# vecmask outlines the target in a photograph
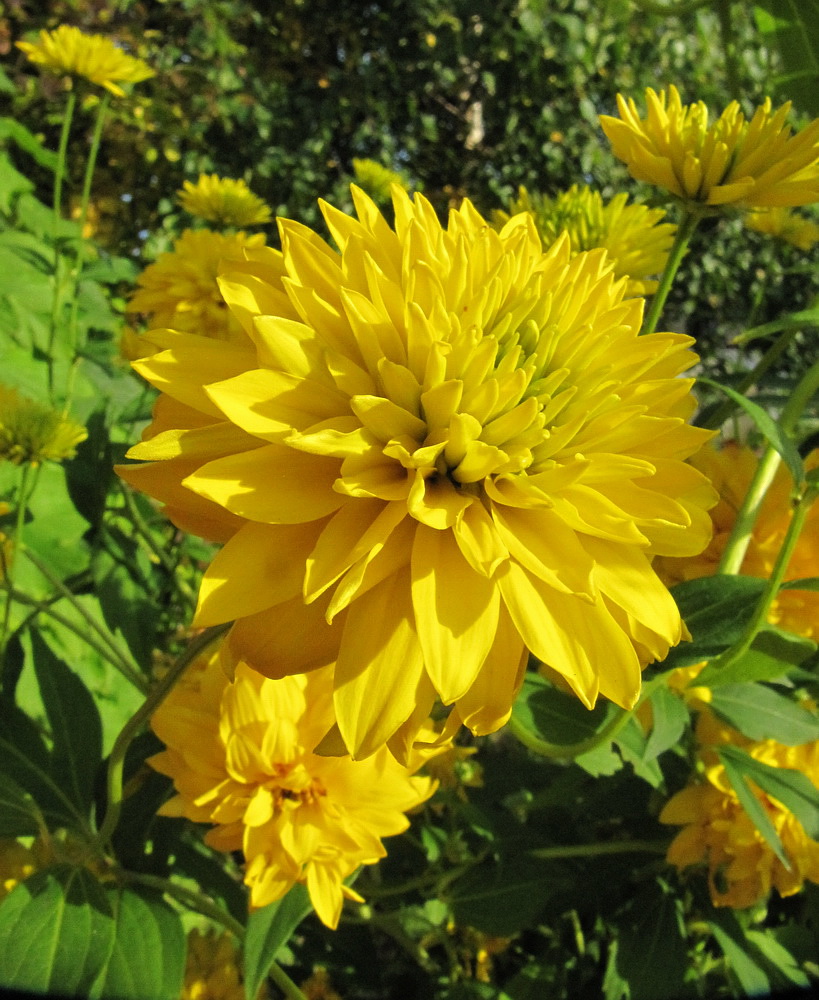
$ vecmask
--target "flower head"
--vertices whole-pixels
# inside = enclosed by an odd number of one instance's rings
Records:
[[[748,212],[743,221],[747,227],[756,231],[773,236],[804,251],[810,250],[819,240],[819,224],[798,213],[779,207]]]
[[[246,860],[245,882],[250,886],[252,907],[261,907],[281,897],[297,882],[305,882],[319,918],[330,927],[337,926],[344,897],[361,899],[342,883],[362,864],[373,864],[386,854],[380,838],[403,832],[409,825],[404,813],[422,803],[434,790],[434,781],[414,776],[384,748],[364,762],[315,755],[312,751],[333,726],[331,667],[273,681],[240,663],[231,684],[219,662],[219,648],[201,657],[153,716],[152,727],[169,749],[151,759],[151,765],[174,780],[177,794],[159,811],[217,825],[205,838],[215,848],[227,851],[242,850]]]
[[[692,458],[692,464],[706,474],[719,494],[720,500],[711,512],[714,528],[712,541],[700,555],[681,558],[663,558],[654,563],[658,573],[670,585],[683,581],[715,574],[741,504],[755,472],[758,460],[756,454],[748,447],[729,444],[719,450],[708,447]],[[790,491],[791,481],[787,468],[780,466],[768,491],[754,525],[751,539],[740,570],[745,575],[769,579],[788,529],[791,515]],[[772,603],[768,617],[771,623],[811,638],[819,639],[819,592],[783,588]],[[819,501],[811,507],[786,572],[785,582],[819,576]],[[808,455],[805,463],[808,470],[819,467],[819,448]]]
[[[786,123],[790,102],[773,112],[768,98],[748,122],[735,100],[710,125],[708,109],[703,102],[683,106],[678,90],[672,85],[665,91],[646,90],[647,117],[642,119],[634,101],[617,96],[620,119],[601,115],[600,122],[616,156],[626,164],[633,178],[665,188],[683,201],[709,206],[734,206],[748,208],[806,205],[819,199],[819,118],[795,135]]]
[[[256,269],[223,276],[221,291],[248,334],[245,346],[210,345],[202,338],[162,332],[150,335],[165,350],[134,366],[169,396],[146,439],[128,454],[151,464],[121,470],[126,479],[228,539],[203,580],[196,622],[202,625],[236,619],[226,643],[233,656],[274,677],[334,661],[335,709],[343,741],[355,757],[365,757],[387,741],[403,756],[439,696],[476,734],[494,731],[507,720],[530,651],[562,674],[589,707],[600,693],[628,707],[638,698],[642,664],[664,655],[684,635],[678,609],[650,566],[654,554],[699,552],[710,535],[711,490],[703,476],[684,462],[711,434],[685,424],[694,407],[690,381],[677,376],[694,362],[690,338],[670,333],[639,337],[642,299],[623,301],[624,281],[614,281],[603,250],[571,257],[565,238],[544,254],[530,217],[519,214],[497,234],[466,200],[443,228],[426,199],[395,191],[395,232],[363,192],[353,189],[360,220],[323,206],[340,253],[298,223],[280,221],[283,251],[256,255]]]
[[[36,465],[45,460],[61,461],[73,457],[77,446],[88,437],[86,428],[48,406],[22,396],[16,389],[0,385],[0,461],[7,460],[17,465],[28,464]]]
[[[244,180],[237,180],[222,178],[215,174],[201,174],[196,183],[185,181],[183,187],[177,194],[181,207],[190,214],[206,220],[227,226],[238,226],[261,225],[270,221],[272,214],[268,205],[250,190]]]
[[[409,190],[409,184],[403,175],[380,164],[376,160],[353,158],[352,163],[354,174],[359,185],[379,204],[390,202],[391,189],[394,184],[405,190]]]
[[[518,212],[531,212],[545,248],[551,247],[564,231],[568,234],[573,253],[601,248],[606,250],[611,261],[615,277],[628,276],[627,292],[629,296],[650,294],[656,290],[657,282],[649,277],[660,273],[664,268],[676,229],[673,224],[661,222],[665,215],[665,211],[636,204],[627,205],[627,195],[622,192],[605,204],[599,192],[587,187],[576,185],[552,198],[542,194],[530,193],[523,186],[507,212],[495,212],[494,217],[501,225]]]
[[[116,96],[125,96],[125,92],[117,82],[138,83],[154,76],[154,71],[142,60],[128,55],[110,39],[101,35],[88,35],[75,27],[62,25],[53,31],[40,30],[38,42],[17,42],[16,44],[30,60],[57,74],[80,77],[103,87]]]
[[[244,988],[239,971],[241,960],[231,935],[227,932],[218,933],[212,930],[204,933],[194,927],[187,936],[186,966],[180,1000],[244,1000]],[[262,989],[259,997],[267,996],[266,990]]]
[[[819,883],[819,843],[809,838],[795,816],[780,803],[756,786],[751,786],[778,835],[791,866],[789,871],[779,860],[743,808],[714,750],[717,745],[732,744],[740,747],[754,759],[770,766],[794,769],[804,774],[819,788],[819,741],[790,748],[771,739],[755,743],[719,720],[704,707],[699,716],[696,731],[704,766],[704,780],[695,781],[672,797],[661,812],[660,822],[684,826],[669,847],[668,861],[682,870],[688,866],[704,864],[708,867],[711,898],[715,906],[747,907],[764,898],[774,886],[783,897],[799,892],[805,879]]]
[[[144,270],[137,280],[139,287],[130,300],[128,310],[131,314],[144,313],[149,317],[152,325],[171,328],[221,340],[246,340],[241,325],[228,309],[219,289],[217,277],[227,261],[238,267],[243,260],[243,250],[264,246],[263,234],[249,236],[243,232],[225,235],[207,230],[185,230],[170,252],[164,253]]]

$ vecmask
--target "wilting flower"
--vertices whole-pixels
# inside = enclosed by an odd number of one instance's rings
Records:
[[[22,396],[16,389],[0,385],[0,461],[7,460],[17,465],[28,464],[36,465],[45,460],[63,461],[74,456],[77,446],[88,437],[86,428],[48,406]]]
[[[735,100],[710,125],[708,109],[702,101],[684,106],[677,90],[672,84],[667,91],[646,90],[647,117],[642,119],[634,101],[617,95],[620,118],[601,116],[600,122],[616,156],[624,162],[634,178],[665,188],[683,201],[710,206],[734,206],[748,208],[806,205],[819,199],[819,118],[795,135],[786,121],[791,106],[788,102],[774,112],[768,97],[749,122]]]
[[[33,851],[14,839],[6,838],[0,838],[0,902],[19,884],[26,879],[36,871],[38,867],[37,859]]]
[[[409,824],[404,813],[424,802],[436,787],[429,778],[415,777],[384,748],[362,763],[346,757],[322,757],[311,752],[333,726],[331,667],[273,681],[240,663],[230,684],[220,664],[218,649],[201,657],[153,716],[152,727],[169,749],[150,759],[154,768],[174,779],[177,795],[163,806],[160,813],[218,825],[205,838],[210,845],[224,851],[243,850],[246,861],[245,883],[251,888],[251,905],[258,908],[282,897],[296,882],[305,882],[317,913],[326,926],[337,927],[344,896],[360,900],[358,895],[342,883],[361,865],[375,863],[386,854],[380,838],[403,832]]]
[[[780,207],[748,212],[744,219],[745,225],[751,229],[780,239],[804,251],[810,250],[819,240],[819,224],[795,212]]]
[[[408,181],[403,175],[382,165],[371,159],[365,159],[353,158],[352,163],[354,174],[359,185],[378,203],[386,203],[390,201],[392,185],[396,185],[405,190],[409,189]]]
[[[116,96],[125,96],[125,92],[117,82],[138,83],[154,76],[154,71],[142,60],[127,54],[110,39],[101,35],[88,35],[75,27],[62,25],[53,31],[40,30],[38,42],[17,41],[16,45],[25,53],[29,60],[56,74],[80,77],[103,87]]]
[[[572,251],[577,252],[601,248],[606,250],[611,261],[615,277],[627,276],[627,295],[648,295],[656,290],[658,282],[649,277],[659,274],[665,266],[676,228],[673,224],[661,222],[665,215],[665,211],[636,204],[627,204],[627,195],[622,192],[606,203],[599,192],[586,187],[576,185],[554,197],[528,192],[524,186],[519,189],[518,197],[509,207],[508,212],[496,211],[492,217],[501,225],[518,212],[531,212],[545,249],[553,245],[563,232],[568,233]]]
[[[221,178],[217,175],[201,174],[196,183],[185,181],[183,187],[177,194],[181,207],[191,215],[227,226],[261,225],[270,221],[272,214],[268,205],[250,190],[244,180]]]
[[[765,897],[773,886],[783,897],[800,891],[805,880],[819,882],[819,843],[811,839],[795,816],[780,803],[755,785],[749,786],[761,804],[778,835],[791,867],[789,871],[777,857],[742,807],[714,750],[716,746],[727,744],[739,746],[755,760],[774,767],[794,769],[804,774],[819,788],[819,741],[790,748],[773,740],[753,742],[719,720],[708,709],[702,709],[696,731],[704,766],[703,776],[673,796],[660,813],[660,822],[683,826],[668,849],[668,861],[682,870],[691,865],[704,865],[708,867],[711,898],[715,906],[747,907]]]
[[[171,328],[221,340],[245,341],[246,337],[238,320],[229,310],[219,290],[217,277],[226,261],[238,266],[244,261],[243,252],[247,249],[263,247],[264,234],[248,235],[243,232],[225,235],[207,230],[185,230],[170,252],[164,253],[144,270],[137,280],[139,287],[129,301],[128,310],[131,314],[142,313],[147,315],[154,326]]]
[[[642,299],[623,301],[624,281],[614,281],[603,250],[571,257],[565,238],[544,254],[530,216],[518,215],[497,234],[466,200],[443,229],[428,201],[395,191],[395,233],[363,192],[354,188],[360,222],[324,205],[325,217],[341,253],[295,222],[279,221],[284,247],[220,282],[226,300],[248,334],[247,344],[230,347],[162,330],[149,336],[163,351],[134,366],[167,395],[147,438],[128,454],[153,463],[121,470],[125,479],[169,504],[170,514],[228,541],[203,578],[197,618],[200,625],[237,619],[226,643],[232,655],[275,677],[335,661],[335,709],[343,741],[355,757],[366,757],[386,741],[403,756],[439,696],[476,734],[494,731],[507,720],[530,651],[562,674],[587,706],[601,694],[628,707],[638,698],[642,664],[664,655],[684,635],[678,609],[650,566],[653,555],[698,553],[709,539],[712,491],[702,475],[684,462],[711,434],[685,424],[694,406],[690,380],[677,377],[694,362],[690,338],[670,333],[639,337]]]
[[[714,528],[712,541],[701,554],[683,558],[664,558],[657,561],[655,568],[668,585],[715,574],[738,513],[758,464],[757,455],[748,447],[729,444],[720,449],[705,448],[692,458],[692,464],[706,474],[719,494],[720,500],[711,512]],[[781,465],[768,491],[753,528],[752,536],[740,570],[743,574],[766,579],[770,577],[789,526],[792,508],[790,500],[791,478],[786,468]],[[819,639],[819,592],[784,588],[773,601],[768,616],[771,623],[811,638]],[[819,576],[819,501],[811,508],[786,571],[785,582]],[[807,470],[819,467],[819,448],[806,457]]]
[[[239,971],[241,960],[232,936],[226,932],[219,933],[211,930],[204,934],[194,927],[187,936],[186,966],[180,1000],[244,1000],[244,988]],[[263,987],[259,997],[268,995]]]

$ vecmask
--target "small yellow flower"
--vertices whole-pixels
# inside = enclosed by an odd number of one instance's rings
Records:
[[[494,212],[494,220],[502,225],[512,216],[524,211],[532,214],[545,248],[551,247],[563,232],[568,232],[572,253],[605,248],[611,261],[615,277],[628,276],[627,296],[649,295],[656,290],[658,282],[649,276],[660,274],[665,266],[676,229],[675,225],[661,222],[665,215],[665,211],[636,204],[627,204],[627,195],[622,192],[606,203],[599,192],[587,187],[575,185],[553,198],[520,187],[517,198],[506,212]]]
[[[704,448],[691,459],[691,464],[707,475],[720,497],[719,503],[711,510],[714,532],[709,546],[699,555],[680,558],[662,558],[655,561],[654,567],[668,585],[715,574],[735,521],[737,512],[747,492],[758,462],[756,454],[748,447],[729,444],[719,450]],[[745,575],[769,579],[788,528],[791,514],[790,492],[791,480],[786,467],[780,466],[766,496],[754,526],[751,539],[740,572]],[[819,639],[819,593],[794,589],[782,589],[774,600],[768,614],[769,622],[810,638]],[[819,576],[819,502],[815,502],[810,510],[787,569],[785,580],[790,581]],[[807,470],[819,467],[819,448],[807,455],[805,462]]]
[[[240,323],[230,312],[220,291],[217,279],[222,263],[231,262],[237,267],[244,261],[244,251],[264,246],[264,235],[248,235],[243,232],[224,235],[208,230],[185,230],[170,252],[164,253],[144,270],[137,280],[138,288],[129,301],[128,310],[130,314],[145,313],[152,326],[170,328],[220,340],[241,342],[247,339]]]
[[[201,174],[196,183],[185,181],[182,188],[177,194],[181,207],[191,215],[226,226],[244,226],[261,225],[269,222],[272,216],[271,210],[265,202],[251,191],[244,180],[221,178],[217,175]]]
[[[394,184],[404,190],[409,190],[409,183],[403,175],[384,166],[373,160],[354,158],[352,162],[353,170],[358,184],[379,204],[390,202],[391,188]]]
[[[219,933],[212,930],[204,933],[195,928],[188,933],[186,963],[183,986],[179,1000],[244,1000],[244,988],[239,969],[241,962],[233,937],[227,932]],[[267,995],[263,986],[258,1000]]]
[[[380,838],[403,832],[410,825],[404,814],[427,799],[436,788],[431,778],[415,777],[383,748],[366,761],[356,763],[347,757],[322,757],[311,752],[333,728],[332,666],[273,681],[239,663],[233,683],[228,682],[217,647],[200,658],[153,716],[152,726],[168,749],[150,760],[152,766],[173,779],[178,793],[159,812],[217,825],[205,838],[212,847],[227,851],[243,850],[246,861],[245,881],[251,891],[251,905],[258,908],[282,897],[296,882],[305,882],[317,913],[326,926],[337,927],[344,896],[361,901],[361,897],[342,883],[361,865],[375,863],[386,854]]]
[[[683,826],[668,849],[668,861],[680,869],[703,864],[708,867],[711,898],[715,906],[747,907],[766,897],[773,886],[783,897],[800,891],[805,880],[819,883],[819,843],[808,837],[800,823],[790,811],[756,786],[751,786],[778,835],[792,869],[788,871],[756,828],[740,803],[715,752],[716,746],[729,744],[738,746],[756,760],[771,766],[797,770],[804,774],[819,788],[819,741],[791,748],[772,740],[753,742],[719,720],[707,709],[703,709],[698,719],[696,733],[704,768],[703,780],[694,781],[671,798],[660,814],[660,822]]]
[[[16,42],[17,47],[21,49],[31,61],[56,74],[80,77],[103,87],[116,96],[125,96],[125,92],[116,82],[138,83],[154,76],[154,71],[142,60],[128,55],[109,38],[99,35],[87,35],[78,28],[62,25],[53,31],[40,30],[38,42]]]
[[[28,464],[36,465],[45,460],[61,461],[73,457],[77,446],[88,437],[86,428],[48,406],[22,396],[16,389],[0,385],[0,461],[7,460],[17,465]]]
[[[315,969],[311,976],[300,985],[300,989],[307,1000],[342,1000],[340,994],[333,988],[329,974],[325,968],[321,967]]]
[[[768,98],[748,122],[734,100],[712,124],[704,102],[684,106],[673,84],[665,91],[646,90],[647,117],[642,119],[634,101],[617,96],[620,119],[601,115],[600,122],[615,155],[625,163],[633,177],[664,188],[683,201],[701,206],[754,208],[804,205],[819,200],[819,118],[795,135],[786,121],[791,106],[788,102],[774,112]]]
[[[19,884],[26,879],[38,869],[37,859],[33,851],[13,839],[1,838],[0,843],[0,902]]]
[[[778,207],[749,212],[744,219],[745,225],[751,229],[780,239],[804,251],[810,250],[819,240],[819,226],[816,222],[786,208]]]

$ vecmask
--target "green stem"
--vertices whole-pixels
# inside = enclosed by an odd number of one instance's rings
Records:
[[[98,836],[98,842],[103,846],[108,843],[117,826],[122,806],[123,784],[123,771],[126,753],[132,741],[168,695],[191,663],[212,643],[230,628],[230,623],[206,629],[195,638],[151,691],[135,714],[128,720],[116,739],[109,758],[107,778],[107,808]]]
[[[741,100],[743,95],[739,77],[734,40],[734,35],[731,22],[731,4],[734,0],[719,0],[716,4],[716,11],[719,22],[720,34],[724,57],[725,69],[728,87],[728,91],[734,99]]]
[[[29,478],[32,471],[31,463],[25,463],[21,466],[18,493],[18,505],[16,515],[14,535],[12,543],[13,548],[7,561],[3,556],[3,580],[6,587],[6,595],[3,615],[2,630],[0,634],[0,671],[5,667],[5,657],[9,636],[9,630],[13,600],[12,591],[17,557],[22,549],[26,510],[36,481],[29,489]]]
[[[66,165],[68,143],[76,102],[76,93],[72,90],[68,94],[59,143],[53,191],[53,227],[55,262],[54,267],[54,288],[47,354],[48,370],[49,398],[54,402],[53,351],[59,319],[62,286],[61,273],[62,275],[59,230],[62,219],[62,191]]]
[[[657,288],[650,301],[649,310],[643,325],[642,334],[649,334],[653,333],[657,325],[675,276],[688,247],[689,241],[695,230],[700,217],[694,212],[685,212],[676,232],[675,239]]]
[[[282,992],[286,1000],[307,1000],[307,997],[275,961],[271,966],[268,972],[268,976]]]
[[[245,928],[226,911],[220,907],[207,896],[180,884],[158,876],[125,870],[116,870],[116,874],[125,882],[138,883],[158,890],[171,896],[191,909],[205,916],[226,928],[241,942],[244,938]]]
[[[786,434],[791,435],[812,398],[819,390],[819,361],[816,361],[802,377],[790,396],[782,412],[779,422]]]
[[[737,515],[717,569],[717,574],[735,575],[740,572],[752,535],[758,514],[781,461],[780,454],[769,444],[763,453]]]
[[[527,852],[529,856],[543,860],[554,860],[568,858],[590,857],[623,853],[651,853],[666,854],[670,841],[624,840],[620,841],[575,845],[550,847],[533,849]]]

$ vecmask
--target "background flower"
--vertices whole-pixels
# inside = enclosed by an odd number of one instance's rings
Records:
[[[249,189],[245,180],[222,178],[217,175],[200,174],[196,183],[185,181],[181,190],[176,193],[181,207],[191,215],[227,226],[261,225],[269,222],[272,216],[269,206]]]
[[[45,460],[61,461],[74,456],[77,447],[87,436],[86,428],[50,407],[22,396],[16,389],[0,385],[0,461],[5,460],[17,465],[26,464],[36,465]]]
[[[774,236],[805,251],[810,250],[819,240],[819,226],[816,222],[786,208],[778,207],[749,212],[744,218],[745,226],[759,232]]]
[[[217,825],[205,838],[212,846],[225,851],[243,850],[246,861],[245,883],[250,887],[252,907],[261,907],[283,896],[295,882],[305,882],[317,914],[327,926],[337,927],[344,896],[360,900],[358,895],[342,883],[362,864],[373,864],[386,854],[380,838],[401,833],[409,824],[404,813],[426,800],[436,787],[430,778],[416,777],[383,749],[364,762],[315,755],[312,750],[333,727],[332,672],[330,668],[272,681],[240,663],[231,684],[220,664],[218,647],[198,660],[154,715],[151,726],[169,749],[150,759],[154,767],[174,780],[177,793],[159,812]]]

